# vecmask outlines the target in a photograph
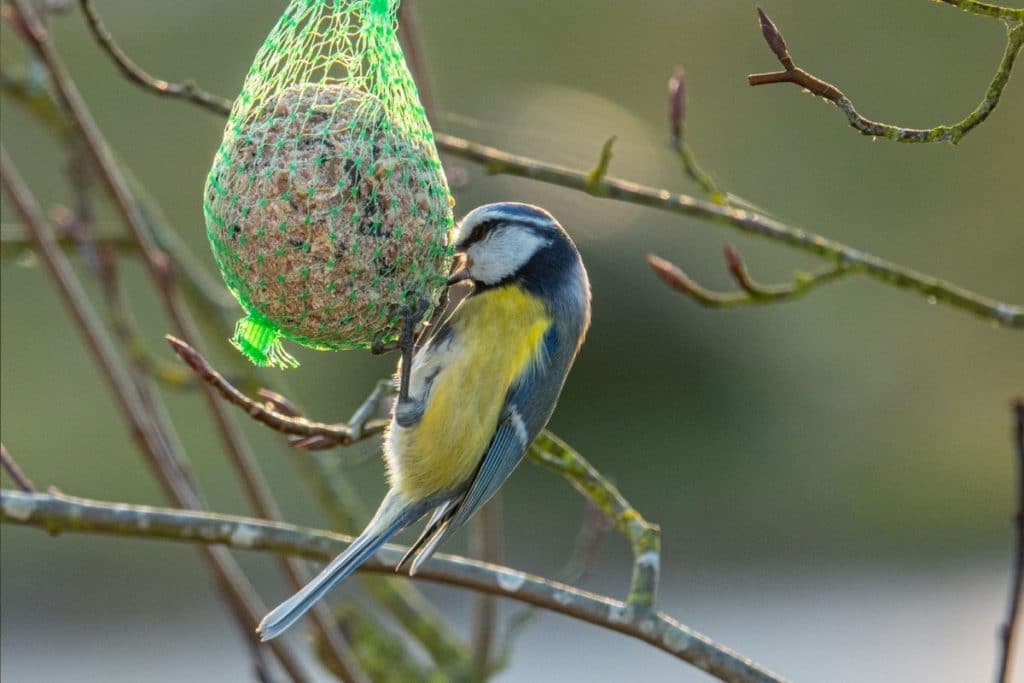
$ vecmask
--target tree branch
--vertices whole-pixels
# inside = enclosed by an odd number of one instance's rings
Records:
[[[238,549],[281,553],[323,561],[333,558],[351,541],[350,537],[284,524],[205,512],[184,511],[123,504],[114,504],[69,497],[58,493],[30,494],[6,490],[0,492],[0,522],[38,527],[52,533],[66,531],[109,534],[219,544]],[[415,578],[479,591],[526,603],[641,640],[718,678],[731,683],[778,683],[783,679],[661,612],[651,612],[639,618],[627,604],[509,568],[487,564],[440,553],[429,560]],[[373,572],[392,572],[406,549],[389,544],[360,569]]]
[[[270,392],[261,392],[267,403],[260,403],[246,396],[210,365],[206,359],[187,343],[168,334],[167,340],[174,351],[205,382],[211,386],[228,402],[243,409],[254,420],[286,435],[300,437],[293,445],[309,450],[318,450],[340,446],[348,446],[381,433],[387,428],[388,420],[367,420],[361,428],[355,429],[344,423],[329,424],[307,420],[299,415],[285,398]]]
[[[730,273],[742,291],[721,293],[706,289],[691,278],[676,265],[654,254],[648,254],[647,259],[648,264],[658,277],[668,286],[707,307],[716,308],[728,308],[746,305],[768,304],[789,301],[803,296],[815,288],[829,283],[856,272],[856,268],[840,265],[835,265],[814,273],[798,273],[791,283],[779,285],[765,285],[758,283],[751,278],[741,257],[733,247],[726,246],[724,251]]]
[[[966,12],[993,18],[1011,20],[1024,20],[1024,9],[1017,9],[1000,6],[974,0],[939,0],[944,3],[956,7]]]
[[[923,274],[810,232],[790,226],[755,212],[734,208],[613,177],[601,177],[595,183],[588,173],[514,154],[451,135],[435,133],[438,149],[448,154],[483,166],[488,173],[516,176],[587,193],[593,196],[640,205],[724,224],[743,232],[781,243],[843,266],[856,266],[869,276],[888,285],[915,291],[930,298],[1008,327],[1024,329],[1024,307],[996,301],[935,277]],[[142,71],[134,82],[152,91],[159,81]],[[108,54],[120,64],[120,56],[108,50]],[[228,115],[229,106],[220,112]]]
[[[952,125],[941,125],[927,129],[915,129],[872,121],[859,113],[849,98],[837,87],[796,66],[791,56],[781,33],[765,12],[758,8],[759,23],[766,42],[785,70],[778,72],[748,75],[748,85],[755,86],[776,83],[792,83],[836,105],[846,116],[850,125],[864,135],[907,143],[958,142],[969,132],[988,118],[997,105],[1010,76],[1016,59],[1024,43],[1024,11],[994,6],[979,2],[942,0],[967,11],[1001,18],[1007,22],[1007,42],[1003,57],[988,87],[984,99],[962,120]]]
[[[1012,402],[1013,418],[1013,440],[1017,462],[1017,509],[1014,516],[1014,543],[1015,549],[1011,572],[1011,583],[1006,620],[1000,631],[1000,654],[996,682],[1001,683],[1010,683],[1012,671],[1012,660],[1016,634],[1016,628],[1021,609],[1021,596],[1024,589],[1024,394]]]
[[[80,5],[87,20],[92,33],[101,46],[112,56],[125,77],[159,95],[170,98],[183,99],[217,114],[225,115],[230,113],[231,105],[230,101],[202,90],[191,80],[176,83],[154,78],[131,60],[116,43],[104,24],[91,0],[81,0]]]
[[[658,525],[648,522],[597,469],[566,443],[546,429],[534,441],[527,455],[535,462],[543,465],[565,477],[581,494],[594,503],[627,539],[630,543],[634,558],[633,574],[626,605],[638,619],[653,610],[656,596],[660,570],[660,529]]]
[[[481,164],[489,173],[517,176],[581,191],[601,197],[722,223],[745,233],[765,238],[820,257],[841,266],[859,269],[869,276],[889,285],[914,291],[985,319],[1013,328],[1024,328],[1024,307],[996,301],[935,277],[917,272],[819,235],[786,224],[755,212],[730,207],[609,176],[588,191],[587,174],[570,168],[508,153],[498,149],[438,132],[435,137],[447,153]]]
[[[178,334],[194,344],[199,335],[194,322],[180,299],[174,286],[174,265],[149,232],[143,215],[133,196],[126,178],[120,171],[109,148],[50,42],[47,30],[27,0],[15,0],[13,5],[25,40],[48,72],[59,100],[81,138],[86,155],[106,187],[141,254],[147,271]],[[203,391],[215,425],[249,502],[258,515],[269,519],[280,519],[280,511],[246,441],[211,390]],[[314,619],[336,657],[338,668],[346,673],[343,678],[347,683],[368,682],[341,636],[330,622],[330,615],[321,607],[313,611]],[[302,567],[286,561],[282,563],[282,571],[294,589],[298,589],[309,578]],[[113,46],[108,34],[97,38],[104,41],[107,50]],[[166,90],[167,84],[156,82],[157,91]],[[95,23],[93,31],[103,27]]]
[[[34,493],[35,489],[34,485],[17,464],[3,443],[0,443],[0,463],[3,469],[23,492],[30,493]]]
[[[655,600],[659,571],[660,531],[658,526],[645,520],[614,486],[581,455],[552,433],[545,430],[531,446],[527,456],[534,461],[558,472],[609,518],[630,542],[634,556],[634,567],[627,605],[639,615],[651,610]],[[264,398],[270,397],[269,404],[262,404],[248,397],[234,387],[197,352],[182,341],[169,337],[169,342],[182,359],[231,403],[241,408],[253,418],[277,431],[299,438],[291,443],[297,447],[317,449],[351,444],[355,438],[365,438],[367,429],[358,425],[354,429],[346,424],[329,424],[310,421],[300,416],[297,409],[285,398],[270,392],[261,392]],[[378,388],[364,406],[374,404],[378,391],[391,385],[386,381],[378,384]],[[386,421],[381,421],[380,430],[386,428]]]
[[[160,426],[146,412],[129,372],[105,333],[101,322],[62,251],[57,247],[40,208],[4,148],[0,147],[0,184],[24,223],[31,240],[96,363],[102,376],[107,382],[140,452],[172,502],[178,506],[198,509],[202,505],[190,476],[183,466],[181,453],[176,450],[177,442],[173,435],[161,433]],[[227,603],[251,644],[261,652],[267,646],[258,644],[254,629],[266,608],[238,565],[224,549],[207,547],[201,553]],[[307,681],[306,673],[293,648],[285,642],[278,644],[268,644],[294,681]]]

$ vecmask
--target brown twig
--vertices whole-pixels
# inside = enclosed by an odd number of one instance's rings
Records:
[[[182,470],[180,457],[169,449],[170,440],[158,433],[149,415],[145,412],[129,373],[104,332],[103,327],[64,254],[58,247],[39,207],[4,148],[0,147],[0,183],[26,227],[27,233],[78,328],[102,375],[109,385],[117,405],[126,421],[132,436],[170,500],[182,508],[201,509],[201,503],[187,474]],[[249,640],[256,642],[255,627],[266,608],[241,570],[225,549],[207,548],[201,553]],[[308,680],[304,668],[294,650],[285,643],[270,643],[272,649],[295,682]]]
[[[1021,596],[1024,589],[1024,394],[1014,400],[1011,405],[1013,413],[1013,440],[1017,462],[1017,508],[1013,519],[1014,525],[1014,543],[1015,549],[1011,572],[1011,583],[1006,620],[1000,630],[1000,653],[996,679],[997,683],[1007,683],[1011,680],[1013,653],[1017,628],[1017,624],[1021,609]]]
[[[638,618],[653,608],[659,577],[660,530],[658,526],[647,521],[602,474],[566,443],[548,431],[543,431],[527,451],[530,459],[559,473],[589,500],[595,503],[629,541],[634,555],[634,567],[627,602],[632,614]],[[185,362],[196,370],[204,380],[213,384],[228,401],[244,409],[255,419],[283,433],[315,439],[325,439],[339,445],[355,436],[347,425],[310,422],[300,417],[291,402],[276,394],[271,394],[273,409],[255,402],[230,385],[200,354],[178,340],[170,338],[170,342]],[[301,442],[292,445],[304,447]]]
[[[207,512],[183,511],[88,500],[55,493],[30,494],[7,490],[0,492],[0,521],[56,531],[99,533],[226,545],[238,549],[281,553],[323,561],[336,557],[353,538],[291,525]],[[640,617],[625,603],[510,568],[486,564],[438,552],[414,577],[483,592],[559,613],[643,641],[728,683],[780,683],[784,679],[661,612],[653,610]],[[406,549],[388,544],[361,567],[361,571],[392,573]]]
[[[763,285],[753,280],[738,252],[729,245],[724,249],[727,266],[731,275],[742,291],[721,293],[709,290],[696,282],[676,265],[656,255],[648,254],[647,262],[656,275],[671,288],[688,296],[704,306],[715,308],[728,308],[754,304],[768,304],[789,301],[800,297],[817,287],[824,285],[856,272],[854,267],[835,265],[814,273],[798,273],[793,282],[780,285]]]
[[[26,493],[34,493],[36,489],[30,479],[24,473],[10,454],[5,445],[0,442],[0,464],[19,488]]]
[[[435,138],[440,151],[483,166],[488,173],[516,176],[587,193],[593,196],[625,202],[726,224],[742,232],[759,236],[820,257],[836,264],[862,269],[865,274],[885,284],[918,292],[932,299],[972,313],[977,316],[1013,328],[1024,328],[1024,307],[997,301],[935,277],[921,273],[808,231],[788,225],[756,212],[719,204],[614,177],[604,177],[598,182],[592,182],[588,173],[508,152],[448,134],[436,133]],[[146,74],[147,78],[137,84],[151,90],[156,79]],[[118,55],[109,53],[116,61]]]
[[[670,132],[670,141],[672,148],[678,156],[684,172],[704,193],[714,204],[728,204],[728,196],[708,173],[701,168],[686,138],[685,120],[687,105],[687,92],[684,67],[677,66],[668,80],[668,104],[667,109]]]
[[[299,415],[297,410],[284,396],[265,390],[261,391],[261,395],[267,402],[261,403],[249,398],[235,387],[209,364],[203,356],[185,342],[168,334],[167,341],[178,356],[228,402],[241,408],[253,419],[279,432],[300,438],[292,444],[309,451],[338,446],[347,446],[383,432],[388,424],[387,420],[369,420],[363,429],[357,433],[342,423],[329,424],[307,420]]]
[[[125,175],[121,171],[73,82],[51,44],[48,32],[27,0],[14,0],[14,8],[25,39],[48,73],[58,98],[80,136],[85,153],[112,198],[120,216],[126,225],[142,256],[148,274],[177,333],[194,347],[199,333],[189,312],[180,298],[174,284],[174,264],[153,239],[139,205],[134,199]],[[280,520],[280,511],[242,433],[232,421],[210,386],[203,391],[209,409],[230,461],[240,479],[247,498],[254,511],[263,518]],[[368,680],[360,671],[358,664],[347,645],[331,626],[329,614],[319,608],[313,613],[317,623],[336,652],[339,668],[351,672],[343,679],[348,683],[361,683]],[[301,587],[306,577],[303,569],[291,563],[284,563],[282,568],[293,589]],[[110,36],[98,37],[108,50],[111,46]]]
[[[1007,42],[1003,57],[982,101],[963,120],[951,125],[942,125],[927,129],[914,129],[873,121],[860,114],[851,101],[838,87],[819,78],[797,66],[791,56],[781,32],[763,10],[757,9],[759,23],[764,39],[783,67],[783,71],[750,75],[747,80],[750,87],[776,83],[792,83],[836,105],[846,116],[850,125],[864,135],[906,143],[959,142],[967,133],[986,120],[998,104],[1024,41],[1024,11],[987,5],[983,3],[943,0],[943,1],[977,13],[1000,17],[1007,22]]]
[[[217,114],[230,113],[231,105],[230,101],[202,90],[193,82],[188,80],[176,83],[154,78],[131,61],[115,42],[103,23],[91,0],[80,0],[80,5],[92,32],[99,43],[112,55],[125,77],[141,85],[145,86],[156,94],[170,98],[183,99]]]
[[[478,511],[471,521],[469,555],[475,559],[488,564],[504,564],[503,521],[502,498],[500,491]],[[485,680],[493,670],[492,663],[499,611],[497,601],[490,595],[477,595],[472,608],[472,645],[473,669],[480,680]]]

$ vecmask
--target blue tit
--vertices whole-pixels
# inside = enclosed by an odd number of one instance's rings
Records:
[[[303,588],[268,614],[257,628],[264,641],[279,636],[337,584],[352,574],[392,537],[431,512],[427,526],[399,564],[414,574],[439,546],[493,496],[523,458],[529,445],[548,422],[591,320],[589,280],[575,244],[554,217],[541,208],[519,203],[497,203],[473,209],[459,225],[455,247],[462,264],[448,282],[472,281],[473,289],[412,355],[407,385],[396,403],[384,447],[390,489],[369,524],[359,537]]]

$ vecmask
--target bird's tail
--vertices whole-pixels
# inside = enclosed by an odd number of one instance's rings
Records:
[[[257,628],[257,632],[264,641],[277,637],[297,621],[335,586],[353,573],[392,537],[421,517],[425,511],[422,505],[411,504],[395,491],[390,491],[384,499],[374,517],[355,541],[305,586],[265,616]]]

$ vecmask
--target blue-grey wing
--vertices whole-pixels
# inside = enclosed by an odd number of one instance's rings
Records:
[[[416,555],[410,567],[410,573],[414,574],[440,544],[462,525],[495,494],[523,458],[529,446],[546,424],[555,406],[575,350],[567,357],[560,353],[558,331],[554,325],[544,339],[544,359],[537,367],[520,378],[508,392],[495,434],[469,487],[434,530],[429,529],[412,550]]]

